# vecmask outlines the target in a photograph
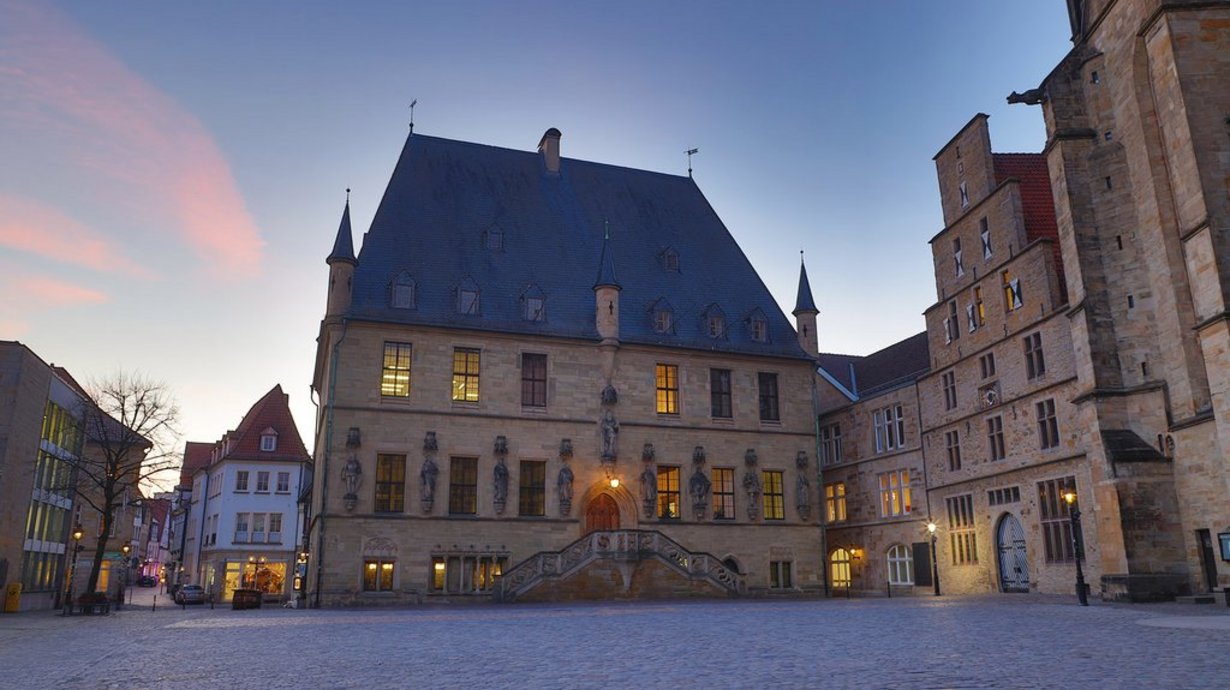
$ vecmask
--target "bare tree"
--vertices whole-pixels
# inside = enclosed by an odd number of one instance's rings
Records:
[[[107,546],[120,508],[140,502],[142,485],[154,481],[157,474],[178,468],[182,461],[177,451],[179,410],[166,385],[139,375],[121,371],[108,378],[92,382],[84,392],[88,399],[83,415],[84,449],[75,465],[75,492],[79,500],[98,514],[99,528],[86,593],[92,593],[97,586]]]

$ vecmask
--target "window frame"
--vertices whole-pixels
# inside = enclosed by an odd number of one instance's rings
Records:
[[[470,456],[455,456],[450,458],[448,514],[452,516],[477,515],[478,511],[478,458]]]
[[[524,517],[546,517],[546,462],[541,460],[521,460],[519,464],[518,489],[518,515]]]
[[[413,344],[391,341],[385,341],[382,362],[380,394],[382,398],[408,398],[411,392],[413,357]]]
[[[1039,509],[1039,524],[1043,534],[1044,556],[1046,563],[1074,563],[1078,552],[1074,546],[1070,508],[1062,496],[1063,490],[1071,488],[1075,491],[1076,483],[1074,474],[1064,477],[1056,478],[1037,482]],[[1079,509],[1079,492],[1078,498],[1071,508]]]
[[[961,450],[959,432],[956,428],[945,432],[946,451],[949,471],[954,472],[959,471],[962,466]]]
[[[451,400],[455,403],[468,403],[475,404],[481,401],[480,391],[481,369],[481,350],[477,348],[454,347],[453,353],[452,382]]]
[[[889,585],[906,586],[913,586],[915,582],[912,553],[910,548],[899,543],[891,545],[886,553],[886,560],[888,571],[888,581]]]
[[[779,399],[778,377],[776,373],[770,372],[757,372],[758,388],[760,422],[781,422]]]
[[[780,470],[766,470],[761,471],[762,487],[762,511],[763,519],[777,521],[785,519],[784,502],[784,472]]]
[[[844,522],[848,519],[847,504],[847,493],[845,482],[838,482],[825,483],[826,524]]]
[[[247,493],[251,490],[249,489],[250,481],[250,470],[236,470],[235,486],[234,491],[240,493]]]
[[[680,503],[680,487],[681,467],[673,465],[658,465],[656,471],[657,508],[655,513],[659,520],[679,520],[683,514]]]
[[[733,377],[731,369],[710,368],[711,417],[717,419],[733,419]]]
[[[391,592],[394,588],[396,569],[396,559],[364,557],[362,577],[363,583],[362,592]]]
[[[955,369],[951,369],[941,374],[941,379],[945,403],[945,410],[954,410],[957,406],[956,384],[955,375]]]
[[[373,513],[401,513],[405,512],[406,454],[389,454],[379,453],[376,457],[375,477],[373,483]]]
[[[973,493],[969,493],[945,498],[947,514],[952,566],[974,565],[978,564],[976,524],[973,506]]]
[[[660,363],[655,363],[655,407],[657,414],[679,416],[679,366],[675,364]]]
[[[986,418],[987,433],[989,457],[991,462],[1003,461],[1006,457],[1006,449],[1004,437],[1002,413],[1001,415],[994,415]]]
[[[1024,355],[1026,366],[1027,380],[1042,378],[1046,372],[1045,360],[1041,335],[1041,331],[1036,331],[1022,337]]]
[[[1051,450],[1059,447],[1060,443],[1055,401],[1053,397],[1035,403],[1035,407],[1040,447],[1041,450]]]
[[[911,470],[907,468],[902,468],[878,474],[880,513],[880,518],[900,517],[907,516],[913,513],[911,482]]]
[[[789,560],[769,561],[769,588],[776,590],[794,589],[793,580],[793,562]]]
[[[545,409],[548,405],[548,358],[547,354],[523,352],[521,356],[521,404],[523,408]]]
[[[842,447],[840,423],[833,423],[828,425],[821,426],[820,432],[821,436],[820,455],[822,467],[842,463]]]
[[[712,472],[712,512],[714,520],[732,520],[736,519],[735,496],[735,470],[731,467],[713,467]]]

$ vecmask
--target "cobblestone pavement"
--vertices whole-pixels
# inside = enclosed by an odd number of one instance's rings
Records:
[[[0,616],[0,689],[122,688],[126,690],[217,688],[244,690],[380,688],[1202,688],[1230,686],[1230,609],[1190,605],[1076,605],[1073,598],[1030,595],[801,601],[737,601],[546,605],[446,605],[394,610],[254,610],[164,607],[150,611],[152,590],[143,591],[134,605],[106,617],[59,617],[45,611]]]

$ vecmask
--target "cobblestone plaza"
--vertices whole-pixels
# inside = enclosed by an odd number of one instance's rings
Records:
[[[131,606],[104,618],[61,618],[45,612],[0,616],[0,687],[30,689],[122,688],[126,689],[211,688],[274,690],[281,688],[702,688],[1224,688],[1230,669],[1230,610],[1178,604],[1077,606],[1071,597],[1009,596],[797,601],[739,601],[548,605],[419,607],[399,610],[256,610],[162,607],[150,612],[148,590]]]

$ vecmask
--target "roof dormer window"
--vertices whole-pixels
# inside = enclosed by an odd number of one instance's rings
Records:
[[[277,441],[278,433],[272,428],[268,428],[263,431],[260,437],[260,450],[263,452],[274,452],[277,448]]]
[[[521,295],[522,317],[524,321],[539,322],[545,321],[545,297],[542,291],[536,285],[532,285]]]
[[[392,308],[403,309],[415,309],[416,289],[415,282],[408,272],[403,271],[396,277],[391,285],[390,292],[390,304]]]
[[[708,337],[712,339],[726,339],[726,316],[722,309],[716,304],[711,304],[703,313],[705,331]]]
[[[470,278],[467,277],[457,288],[457,312],[464,315],[480,315],[480,291],[477,284]]]
[[[653,328],[656,333],[663,334],[673,334],[674,330],[673,313],[673,309],[666,299],[663,298],[656,301],[650,309],[653,320]]]
[[[749,330],[749,335],[752,341],[760,343],[768,342],[768,328],[767,319],[761,309],[757,309],[748,317],[747,322]]]
[[[660,260],[662,265],[665,270],[679,273],[680,269],[679,255],[677,251],[672,248],[666,248],[660,255]]]
[[[497,226],[493,226],[483,232],[483,246],[488,250],[500,252],[504,247],[504,234],[501,228]]]

